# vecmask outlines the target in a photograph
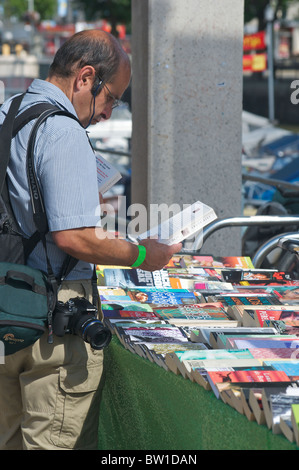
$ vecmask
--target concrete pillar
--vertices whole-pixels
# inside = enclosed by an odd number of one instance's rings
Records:
[[[132,56],[133,66],[132,89],[133,128],[132,145],[132,202],[142,203],[148,208],[150,204],[190,204],[199,200],[213,207],[219,218],[242,215],[241,192],[241,124],[242,100],[243,0],[132,0]],[[234,228],[215,233],[205,245],[205,252],[226,256],[240,254],[240,228]]]

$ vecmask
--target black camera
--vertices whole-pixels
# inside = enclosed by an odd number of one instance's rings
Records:
[[[82,338],[85,342],[89,343],[93,349],[99,350],[105,348],[110,343],[111,337],[111,333],[109,329],[105,327],[97,317],[97,311],[96,307],[83,297],[70,298],[66,303],[58,301],[53,315],[53,330],[54,334],[61,337],[67,334],[72,334],[77,335]]]

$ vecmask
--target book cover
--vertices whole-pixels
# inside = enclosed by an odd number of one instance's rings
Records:
[[[167,270],[163,269],[152,272],[146,271],[139,269],[118,269],[108,268],[104,270],[104,277],[106,286],[111,287],[131,288],[132,287],[146,287],[167,288],[171,288],[171,287]]]
[[[198,341],[204,342],[215,348],[217,343],[219,334],[222,334],[230,336],[244,334],[277,334],[277,330],[274,328],[247,328],[235,326],[230,328],[229,324],[226,326],[207,326],[199,327],[190,337],[191,340],[195,342]],[[213,339],[211,344],[211,334],[213,334]]]
[[[229,318],[225,310],[221,307],[201,306],[194,305],[190,305],[174,308],[171,307],[167,308],[155,308],[153,309],[155,313],[159,318],[170,321],[175,320],[182,320],[182,322],[186,320],[228,320]]]
[[[278,347],[276,348],[252,348],[251,347],[250,352],[254,358],[264,361],[268,359],[291,359],[295,357],[296,359],[297,355],[297,349],[287,348],[282,348]]]
[[[217,293],[215,292],[221,293],[227,291],[232,292],[230,291],[234,291],[234,288],[232,284],[227,282],[219,281],[196,281],[194,284],[194,289],[199,292],[203,291],[207,291]]]
[[[201,202],[197,201],[172,217],[146,232],[138,236],[138,241],[148,238],[157,238],[162,243],[169,245],[181,242],[190,237],[217,218],[216,214],[212,208]]]
[[[254,269],[254,266],[250,257],[246,256],[229,256],[227,257],[215,257],[213,266],[216,267],[226,267],[237,268],[250,269]]]
[[[239,283],[244,281],[243,285],[247,285],[244,283],[248,281],[248,285],[253,284],[258,284],[262,282],[269,283],[277,283],[279,286],[279,282],[292,280],[292,276],[290,273],[282,272],[278,272],[277,270],[259,269],[253,269],[249,270],[243,269],[222,269],[221,272],[222,279],[227,282],[235,283]]]
[[[262,402],[262,390],[264,389],[258,388],[250,388],[249,391],[249,403],[250,407],[252,410],[256,421],[259,425],[266,424],[266,420]]]
[[[287,362],[281,361],[269,360],[264,362],[265,365],[271,365],[274,369],[283,371],[289,376],[292,381],[299,381],[299,361],[292,360]],[[299,350],[298,352],[298,358],[299,356]]]
[[[194,304],[199,303],[199,299],[194,292],[182,289],[148,289],[150,288],[142,289],[143,288],[136,289],[130,288],[127,292],[131,299],[136,302],[140,302],[142,304],[148,304],[161,306],[172,305],[170,306],[181,305]]]
[[[133,310],[126,310],[122,309],[118,310],[111,309],[108,310],[102,309],[104,318],[117,319],[151,319],[158,320],[159,318],[155,313],[151,311]]]
[[[294,437],[297,445],[299,445],[299,405],[297,404],[292,404],[291,407],[291,421],[294,434]]]
[[[238,294],[234,293],[234,294],[225,295],[221,295],[217,296],[217,301],[224,303],[222,304],[228,306],[239,305],[254,305],[252,306],[261,305],[261,306],[268,305],[279,305],[280,303],[276,296],[270,295],[258,295],[250,294],[246,295]]]
[[[147,328],[139,327],[119,328],[118,331],[120,336],[124,335],[130,337],[130,342],[149,342],[166,343],[183,342],[187,342],[188,339],[179,328],[169,325],[166,327],[163,326],[159,327]]]
[[[281,434],[280,419],[282,418],[291,420],[291,410],[292,404],[299,404],[299,396],[291,396],[287,394],[277,394],[273,395],[270,395],[270,406],[272,417],[272,432],[275,434]]]
[[[233,318],[238,320],[243,323],[244,310],[245,311],[249,310],[251,311],[256,310],[260,310],[262,306],[258,305],[251,305],[249,309],[247,305],[241,304],[243,305],[232,305],[226,308],[229,315]],[[277,303],[278,304],[273,304],[267,305],[266,310],[269,311],[295,310],[299,310],[299,306],[293,306],[291,307]],[[264,326],[259,324],[261,323],[255,319],[254,320],[254,324],[248,325],[243,325],[246,326]],[[250,320],[252,323],[253,317],[252,319],[253,313],[252,311]],[[264,320],[264,322],[266,321],[268,320]]]
[[[293,349],[294,355],[295,358],[296,351],[295,350],[299,347],[299,343],[298,338],[294,339],[291,339],[287,341],[281,338],[265,338],[267,337],[259,338],[254,338],[246,337],[248,338],[235,337],[230,338],[226,338],[228,348],[244,349],[248,348],[250,350],[256,348],[262,348],[271,349],[284,348]]]
[[[106,192],[122,178],[121,173],[99,154],[96,155],[97,171],[97,178],[99,191],[103,194]]]
[[[242,370],[213,371],[208,371],[207,377],[214,392],[218,399],[220,394],[220,393],[225,387],[227,383],[237,383],[250,384],[273,383],[290,382],[290,380],[286,374],[282,371],[268,370],[259,369],[253,370],[247,370]]]
[[[278,336],[278,332],[272,328],[256,328],[257,331],[255,333],[254,328],[244,328],[243,332],[243,327],[239,327],[234,333],[233,329],[232,332],[225,332],[225,330],[219,331],[220,332],[215,331],[211,332],[210,337],[210,343],[212,347],[217,348],[231,349],[236,348],[235,339],[247,339],[249,340],[254,339],[276,337]],[[245,347],[240,349],[246,349]]]
[[[263,326],[265,321],[270,320],[284,320],[288,321],[299,320],[299,310],[297,311],[291,308],[287,309],[281,309],[278,305],[276,310],[272,309],[244,309],[243,313],[242,322],[243,326]]]
[[[262,401],[263,409],[265,414],[266,424],[270,430],[272,426],[272,414],[270,400],[272,395],[286,394],[291,395],[298,395],[299,388],[296,382],[290,382],[292,383],[281,385],[283,384],[275,384],[269,387],[264,387],[262,390]]]

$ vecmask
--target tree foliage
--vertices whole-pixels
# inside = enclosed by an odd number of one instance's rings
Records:
[[[22,19],[25,15],[28,10],[28,0],[10,0],[4,2],[4,13],[6,17],[16,16],[18,19]],[[41,19],[51,19],[55,16],[57,9],[57,0],[34,0],[34,10],[39,13]]]
[[[87,21],[94,21],[100,19],[105,19],[111,24],[113,33],[116,34],[116,24],[125,24],[128,30],[131,26],[131,0],[88,0],[88,2],[81,0],[76,0],[72,3],[83,9],[85,13]]]
[[[245,23],[249,21],[254,18],[257,18],[259,23],[259,30],[265,29],[265,22],[264,15],[266,6],[270,3],[270,0],[245,0],[244,6],[245,10],[244,19]],[[276,0],[275,5],[276,14],[279,9],[284,13],[288,4],[289,4],[289,0]]]

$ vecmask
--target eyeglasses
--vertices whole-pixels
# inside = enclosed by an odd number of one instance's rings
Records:
[[[112,109],[113,109],[119,106],[121,102],[121,100],[115,97],[110,91],[108,87],[104,82],[103,85],[106,89],[108,93],[108,101],[112,103]]]

